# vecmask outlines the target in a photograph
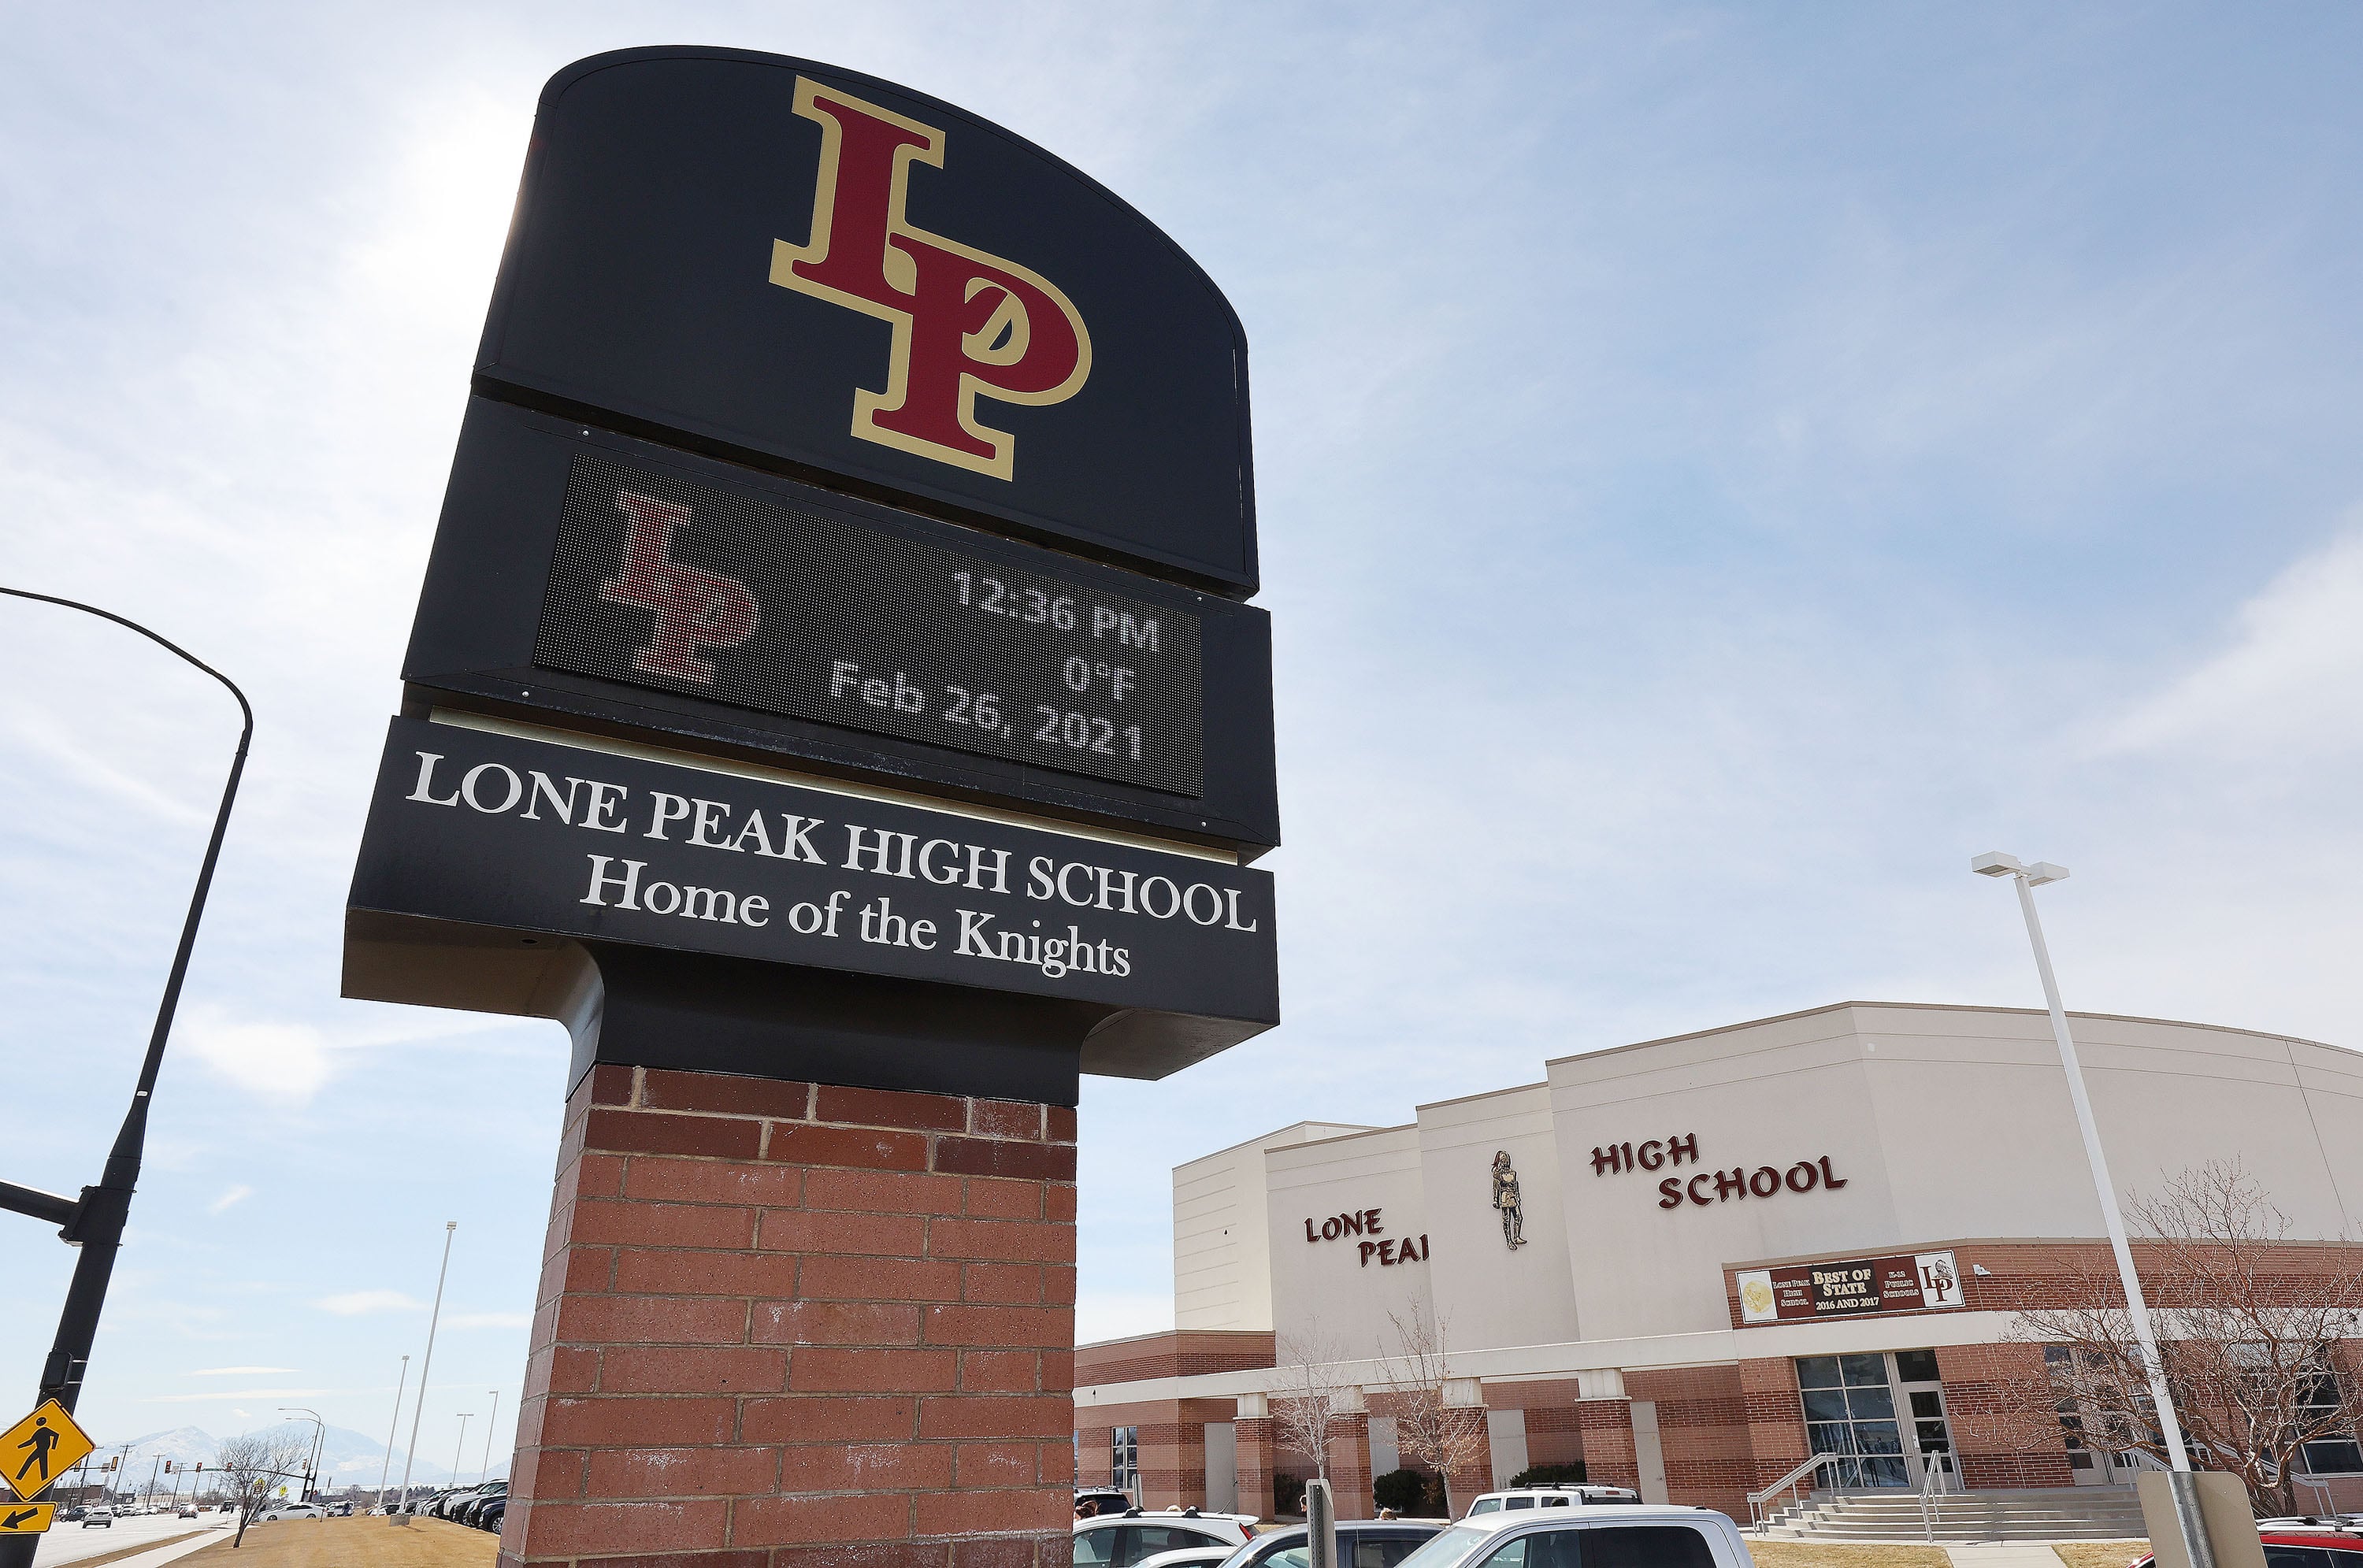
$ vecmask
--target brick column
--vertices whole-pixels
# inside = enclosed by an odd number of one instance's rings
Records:
[[[1237,1510],[1265,1520],[1274,1517],[1272,1486],[1276,1440],[1263,1395],[1240,1398],[1235,1424],[1237,1477]]]
[[[1580,1399],[1576,1405],[1578,1425],[1582,1438],[1587,1483],[1638,1489],[1638,1472],[1629,1399],[1625,1398]]]
[[[1071,1546],[1074,1118],[1066,1108],[600,1065],[569,1100],[501,1549],[502,1568],[550,1564],[628,1568],[791,1568],[857,1561],[865,1568],[1019,1568],[1066,1563]]]
[[[1337,1518],[1367,1518],[1374,1513],[1366,1410],[1333,1414],[1329,1430],[1327,1471]]]
[[[1738,1364],[1743,1415],[1754,1476],[1747,1490],[1758,1490],[1772,1484],[1810,1456],[1793,1362],[1787,1358],[1744,1359]]]
[[[1462,1513],[1478,1496],[1495,1487],[1495,1478],[1492,1474],[1485,1409],[1474,1407],[1449,1407],[1446,1418],[1458,1425],[1470,1439],[1459,1446],[1467,1457],[1464,1463],[1451,1467],[1447,1474],[1449,1505],[1456,1513]]]

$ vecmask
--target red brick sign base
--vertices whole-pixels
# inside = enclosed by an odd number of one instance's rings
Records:
[[[589,1568],[1062,1568],[1071,1561],[1075,1124],[1071,1109],[602,1065],[568,1103],[500,1562]]]

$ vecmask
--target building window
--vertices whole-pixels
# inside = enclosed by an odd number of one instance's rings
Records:
[[[2303,1471],[2313,1474],[2341,1474],[2363,1473],[2363,1448],[2359,1448],[2349,1424],[2346,1437],[2313,1441],[2302,1445]],[[2324,1374],[2313,1378],[2302,1396],[2302,1404],[2306,1407],[2307,1426],[2333,1423],[2342,1405],[2337,1377]]]
[[[1839,1485],[1858,1487],[1905,1486],[1910,1484],[1894,1397],[1883,1353],[1798,1358],[1795,1364],[1811,1452],[1847,1456],[1836,1468]]]
[[[1128,1494],[1137,1502],[1140,1495],[1137,1459],[1137,1426],[1113,1428],[1111,1438],[1111,1483],[1114,1487]]]

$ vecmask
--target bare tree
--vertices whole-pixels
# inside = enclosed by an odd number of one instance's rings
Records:
[[[1444,1478],[1447,1514],[1457,1518],[1458,1510],[1450,1491],[1453,1472],[1472,1465],[1489,1452],[1489,1439],[1481,1411],[1448,1404],[1445,1324],[1414,1299],[1408,1319],[1390,1311],[1392,1345],[1381,1361],[1382,1377],[1395,1410],[1397,1447]]]
[[[292,1474],[299,1474],[309,1452],[309,1440],[281,1429],[226,1439],[217,1445],[218,1461],[239,1514],[238,1531],[232,1547],[242,1546],[243,1536],[255,1513],[262,1507],[274,1483]]]
[[[2299,1258],[2291,1223],[2236,1161],[2206,1163],[2170,1179],[2157,1196],[2131,1201],[2125,1209],[2159,1353],[2194,1466],[2237,1473],[2259,1512],[2297,1512],[2294,1480],[2304,1444],[2353,1439],[2357,1408],[2352,1371],[2342,1363],[2339,1342],[2363,1331],[2363,1269],[2320,1269],[2320,1255]],[[2046,1347],[2046,1373],[1997,1390],[2026,1441],[2058,1441],[2063,1424],[2091,1452],[2167,1462],[2146,1369],[2113,1264],[2102,1257],[2059,1275],[2053,1288],[2058,1305],[2019,1311],[2014,1337]]]
[[[1315,1330],[1303,1335],[1282,1336],[1279,1345],[1280,1386],[1270,1395],[1270,1408],[1277,1433],[1283,1446],[1313,1456],[1319,1478],[1326,1480],[1327,1448],[1333,1428],[1356,1402],[1352,1387],[1337,1380],[1337,1366],[1341,1359],[1334,1344]]]

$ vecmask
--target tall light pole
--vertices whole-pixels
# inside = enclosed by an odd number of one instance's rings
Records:
[[[406,1453],[403,1496],[406,1508],[421,1419],[427,1392],[437,1326],[439,1322],[439,1307],[446,1279],[452,1240],[457,1226],[455,1221],[447,1221],[446,1242],[430,1320],[430,1331],[423,1358],[421,1391],[414,1402],[414,1429]],[[409,1515],[405,1512],[392,1516],[394,1523],[407,1525]],[[2212,1562],[2202,1568],[2213,1568]]]
[[[2068,879],[2068,868],[2047,861],[2027,865],[2007,853],[1990,852],[1974,856],[1969,868],[1979,876],[2013,878],[2047,1002],[2052,1029],[2136,1338],[2170,1463],[2170,1481],[2177,1520],[2191,1568],[2215,1568],[2183,1437],[2124,1225],[2119,1202],[2107,1164],[2033,896],[2033,888]]]
[[[401,1369],[398,1378],[396,1401],[389,1426],[389,1435],[377,1494],[379,1507],[383,1507],[385,1485],[390,1469],[392,1445],[398,1428],[399,1408],[406,1385],[406,1372],[409,1356],[405,1354],[401,1357]]]
[[[0,594],[57,605],[98,616],[146,637],[221,683],[236,699],[244,720],[132,1098],[96,1185],[83,1187],[76,1198],[0,1179],[0,1207],[59,1226],[61,1239],[80,1249],[50,1350],[43,1366],[38,1400],[54,1398],[70,1413],[76,1408],[141,1165],[153,1094],[253,733],[253,712],[243,692],[227,677],[147,627],[95,605],[1,585]],[[31,1568],[39,1536],[17,1532],[0,1540],[0,1568]],[[45,1487],[28,1502],[47,1495]]]
[[[493,1400],[492,1411],[487,1419],[483,1464],[480,1470],[480,1485],[489,1481],[489,1458],[496,1426],[497,1409],[501,1396],[501,1390],[491,1390]]]
[[[279,1413],[296,1413],[310,1419],[316,1427],[315,1442],[307,1449],[305,1472],[302,1494],[297,1501],[307,1501],[311,1493],[316,1490],[316,1476],[318,1457],[324,1443],[325,1421],[316,1412],[305,1408],[277,1408]]]
[[[458,1481],[459,1468],[463,1454],[466,1425],[472,1416],[472,1412],[460,1412],[459,1416],[460,1425],[458,1437],[455,1441],[455,1455],[451,1474],[455,1486]]]

